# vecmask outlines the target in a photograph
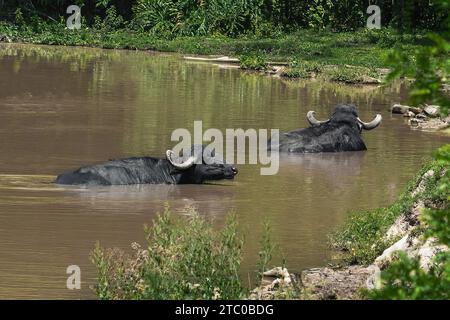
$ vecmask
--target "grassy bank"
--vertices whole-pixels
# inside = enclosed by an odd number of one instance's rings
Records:
[[[153,34],[122,29],[115,30],[106,24],[78,30],[66,30],[64,23],[24,22],[19,22],[15,24],[0,22],[0,34],[11,41],[39,44],[74,46],[87,46],[114,49],[150,50],[202,55],[227,55],[241,58],[246,69],[261,69],[267,65],[267,61],[281,61],[290,63],[282,75],[289,78],[304,78],[315,77],[319,75],[331,80],[352,83],[359,83],[371,78],[380,78],[380,68],[389,68],[386,58],[394,47],[401,47],[402,52],[411,53],[424,42],[423,35],[401,34],[391,29],[375,30],[362,30],[350,32],[333,32],[326,30],[305,29],[289,34],[282,34],[266,38],[261,38],[249,35],[233,38],[222,36],[206,36],[178,37],[167,39],[157,37]]]
[[[422,201],[428,206],[433,206],[436,204],[443,204],[446,200],[446,196],[442,191],[439,184],[442,179],[441,174],[443,170],[448,164],[436,161],[430,161],[424,165],[417,175],[408,185],[406,189],[400,197],[390,206],[352,214],[340,229],[330,237],[332,247],[343,252],[345,262],[352,264],[360,264],[365,265],[370,264],[374,261],[376,257],[382,254],[384,250],[400,239],[386,239],[386,231],[392,226],[398,217],[412,211],[415,203]],[[425,173],[433,169],[434,175],[426,182],[424,191],[413,195],[413,192],[417,187]],[[418,228],[415,232],[424,232],[423,228]]]

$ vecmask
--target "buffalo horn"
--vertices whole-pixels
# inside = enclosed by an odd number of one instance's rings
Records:
[[[176,158],[176,154],[171,150],[167,150],[166,153],[166,157],[167,159],[172,165],[178,169],[183,170],[189,169],[191,167],[195,164],[196,160],[196,159],[194,156],[190,156],[187,160],[181,163],[178,163],[173,160]]]
[[[307,114],[307,119],[311,126],[317,126],[326,123],[330,121],[329,119],[325,121],[320,121],[316,119],[314,115],[315,115],[315,111],[309,111]]]
[[[359,118],[357,118],[357,120],[365,130],[371,130],[377,127],[381,123],[382,117],[380,114],[377,114],[375,118],[370,122],[366,123],[364,122]]]

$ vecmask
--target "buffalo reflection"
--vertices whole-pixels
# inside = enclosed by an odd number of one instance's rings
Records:
[[[172,211],[181,214],[187,214],[187,207],[194,207],[202,214],[221,216],[225,215],[233,209],[234,192],[232,187],[225,185],[126,185],[124,186],[118,186],[79,188],[74,188],[70,187],[66,188],[69,192],[77,194],[81,201],[89,205],[92,209],[112,212],[136,214],[161,212],[164,208],[165,203],[169,204]]]

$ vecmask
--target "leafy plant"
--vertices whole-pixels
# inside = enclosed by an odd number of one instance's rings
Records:
[[[265,70],[268,66],[268,64],[264,56],[261,54],[249,53],[251,54],[247,54],[241,55],[240,59],[240,66],[242,69],[251,70]]]
[[[446,254],[442,254],[436,257],[435,263],[428,271],[422,270],[418,259],[411,259],[407,257],[405,253],[400,253],[398,260],[393,263],[382,275],[383,282],[386,284],[383,289],[370,292],[369,296],[373,299],[380,299],[384,300],[388,299],[395,300],[429,300],[433,299],[446,300],[450,299],[450,266],[450,255]]]
[[[263,273],[268,270],[269,263],[272,261],[274,251],[275,251],[276,247],[273,242],[271,236],[272,232],[270,223],[267,220],[263,222],[263,230],[262,237],[260,243],[261,249],[258,254],[259,256],[258,265],[257,263],[258,270],[257,279],[259,283],[263,277]]]
[[[236,299],[243,298],[246,292],[240,281],[239,274],[243,241],[238,234],[236,219],[234,215],[229,216],[225,226],[220,232],[215,232],[210,224],[200,217],[194,209],[190,209],[188,221],[173,218],[167,206],[165,211],[157,216],[152,227],[146,229],[147,245],[143,250],[139,245],[133,244],[133,255],[128,255],[117,249],[102,249],[98,244],[92,254],[92,260],[98,271],[98,283],[94,289],[100,299]]]

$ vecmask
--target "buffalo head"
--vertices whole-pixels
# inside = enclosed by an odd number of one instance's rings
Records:
[[[361,137],[362,130],[371,130],[377,127],[381,122],[382,118],[379,113],[372,121],[366,123],[359,118],[356,107],[352,105],[339,104],[335,109],[333,113],[329,119],[322,121],[316,120],[314,111],[307,112],[307,119],[311,127],[281,134],[279,140],[279,145],[272,147],[273,151],[278,149],[281,152],[304,153],[333,152],[350,151],[361,151],[367,149]],[[271,145],[269,142],[269,149]]]
[[[180,156],[171,150],[166,150],[166,158],[173,167],[172,174],[177,172],[182,174],[182,180],[185,181],[186,179],[195,181],[195,183],[201,183],[205,181],[209,181],[227,179],[233,179],[238,172],[236,168],[228,164],[225,164],[219,155],[216,155],[214,150],[210,151],[206,150],[204,146],[193,146],[189,155]]]

